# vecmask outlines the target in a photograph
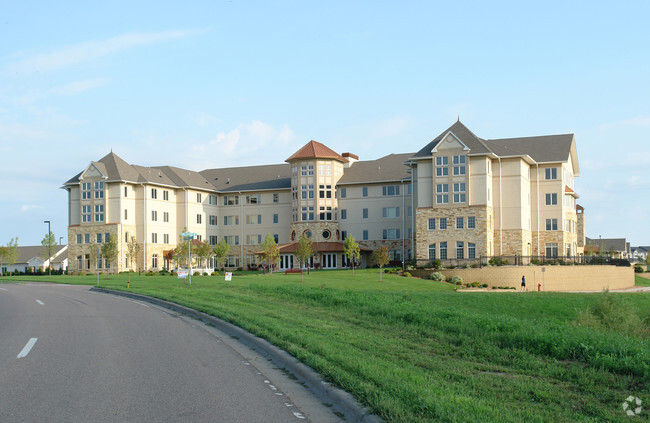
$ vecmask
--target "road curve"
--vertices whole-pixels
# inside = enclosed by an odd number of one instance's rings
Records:
[[[252,352],[233,347],[233,340],[215,329],[166,309],[135,300],[90,291],[89,287],[35,283],[0,284],[0,375],[0,421],[4,423],[21,422],[203,422],[330,422],[341,421],[329,408],[280,371]]]

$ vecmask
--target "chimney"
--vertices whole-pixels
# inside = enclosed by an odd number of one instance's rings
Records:
[[[355,162],[359,160],[359,157],[353,153],[346,152],[341,154],[341,155],[349,161],[344,165],[344,168],[349,168]]]

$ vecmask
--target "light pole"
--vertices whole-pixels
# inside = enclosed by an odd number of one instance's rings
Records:
[[[48,261],[49,277],[51,277],[51,256],[52,258],[51,251],[51,221],[47,220],[43,222],[48,224],[48,234],[46,240],[47,240],[48,250]]]

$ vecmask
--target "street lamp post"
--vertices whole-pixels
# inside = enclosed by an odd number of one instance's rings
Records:
[[[46,239],[48,244],[48,263],[49,277],[51,277],[51,256],[52,258],[51,251],[51,239],[50,241],[51,235],[51,221],[47,220],[43,222],[48,224],[48,234]]]

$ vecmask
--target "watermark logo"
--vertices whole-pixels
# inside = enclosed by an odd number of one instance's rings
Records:
[[[642,400],[637,397],[633,396],[629,396],[622,404],[623,411],[629,416],[637,416],[641,414],[642,410]]]

